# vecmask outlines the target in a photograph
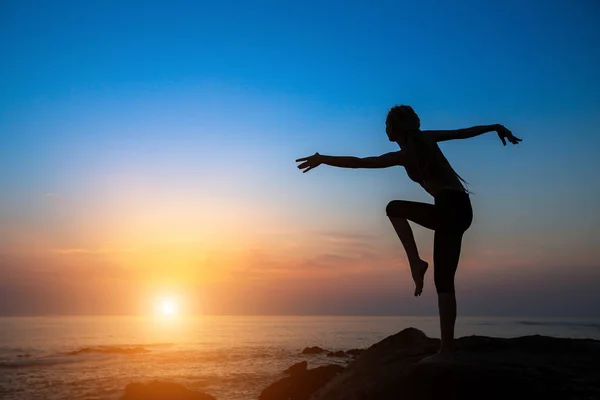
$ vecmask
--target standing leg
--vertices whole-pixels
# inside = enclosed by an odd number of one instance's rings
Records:
[[[454,280],[460,257],[463,232],[442,232],[435,233],[434,240],[434,280],[438,294],[438,305],[440,317],[441,341],[440,352],[453,352],[453,347],[454,331],[457,309],[455,293]]]
[[[415,296],[421,295],[423,287],[424,276],[428,267],[428,263],[420,258],[412,230],[408,221],[409,220],[432,230],[437,226],[437,211],[434,205],[430,204],[399,200],[394,200],[387,205],[386,212],[397,234],[403,245],[407,255],[413,279],[415,282]]]
[[[454,332],[457,310],[454,280],[460,257],[463,235],[470,226],[473,218],[471,204],[467,194],[452,192],[445,192],[436,197],[436,207],[439,213],[439,221],[434,237],[434,280],[438,297],[438,307],[440,320],[441,340],[440,348],[437,354],[427,358],[423,361],[433,361],[451,359],[453,354]]]
[[[442,353],[449,353],[453,352],[454,331],[457,312],[457,306],[455,292],[438,293],[438,306],[440,319],[441,341],[441,345],[439,351]]]

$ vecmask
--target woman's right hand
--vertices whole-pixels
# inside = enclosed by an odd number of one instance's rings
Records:
[[[298,167],[299,169],[303,169],[303,173],[305,173],[319,166],[323,161],[322,162],[322,157],[318,152],[314,154],[314,155],[297,159],[296,162],[302,162]]]
[[[498,127],[496,130],[504,146],[506,145],[506,140],[513,144],[518,144],[518,143],[523,140],[514,136],[511,131],[506,128],[502,125],[498,125]]]

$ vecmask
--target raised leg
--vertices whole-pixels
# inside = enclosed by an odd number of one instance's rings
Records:
[[[421,295],[423,288],[424,276],[428,267],[428,263],[420,258],[418,250],[411,227],[410,228],[409,220],[432,230],[437,226],[437,212],[434,205],[430,204],[399,200],[394,200],[387,205],[386,212],[406,252],[415,286],[415,296]]]

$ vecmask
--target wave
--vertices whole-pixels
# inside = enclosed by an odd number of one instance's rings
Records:
[[[150,347],[155,348],[169,348],[173,346],[175,344],[173,343],[166,342],[164,343],[156,343],[144,344],[141,346],[148,348]]]
[[[101,360],[108,359],[114,356],[123,355],[131,355],[152,353],[151,349],[170,348],[173,343],[157,343],[140,346],[128,345],[104,345],[83,347],[67,352],[43,356],[34,356],[30,354],[19,354],[15,355],[9,359],[0,361],[0,369],[13,368],[39,367],[50,366],[61,364]]]
[[[73,356],[84,354],[96,353],[101,354],[134,354],[147,353],[151,351],[142,346],[95,346],[93,347],[84,347],[64,354],[66,355]]]
[[[74,363],[86,361],[89,361],[89,359],[77,358],[66,356],[61,357],[59,356],[47,356],[49,357],[33,358],[23,358],[1,362],[0,363],[0,369],[20,368],[35,367],[41,367],[52,366],[62,364]],[[102,358],[108,358],[107,356]],[[96,357],[95,359],[100,359]]]

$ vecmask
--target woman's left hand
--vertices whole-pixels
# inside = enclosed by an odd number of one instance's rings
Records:
[[[497,129],[496,130],[504,146],[506,145],[506,140],[513,144],[518,144],[522,139],[515,137],[510,130],[509,130],[502,125],[499,125]]]

